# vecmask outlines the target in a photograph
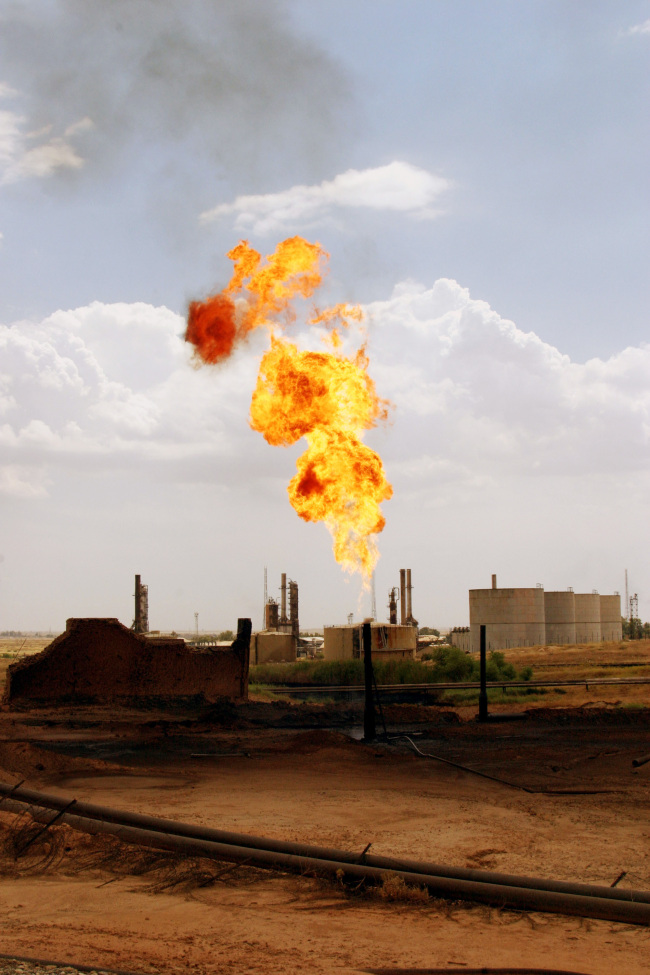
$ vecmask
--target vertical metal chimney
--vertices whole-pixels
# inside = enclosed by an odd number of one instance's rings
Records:
[[[141,575],[135,574],[135,611],[132,629],[137,633],[147,633],[149,630],[148,605],[148,586],[141,583]]]
[[[135,574],[135,607],[133,628],[136,633],[142,632],[141,613],[141,574]]]
[[[287,578],[286,573],[282,573],[281,578],[281,607],[280,622],[287,622],[286,604],[287,602],[286,598],[287,590]]]
[[[497,578],[496,574],[492,574],[492,589],[495,590],[497,589]]]
[[[406,569],[406,584],[407,606],[407,622],[411,622],[413,618],[412,613],[412,596],[411,573],[411,569]]]
[[[403,626],[406,621],[406,584],[405,579],[406,573],[404,569],[400,569],[400,621]]]
[[[391,590],[389,594],[389,620],[390,624],[397,624],[397,590],[394,586]]]
[[[300,634],[299,631],[299,618],[298,595],[298,583],[290,580],[289,585],[289,615],[293,634],[298,639]]]

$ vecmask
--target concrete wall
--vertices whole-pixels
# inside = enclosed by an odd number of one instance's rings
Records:
[[[372,657],[377,660],[414,658],[417,645],[417,627],[398,624],[384,624],[372,623],[371,627]],[[362,658],[362,624],[324,627],[324,637],[323,652],[325,660]]]
[[[576,640],[575,595],[572,591],[549,591],[544,593],[546,633],[545,641],[547,645],[558,645],[575,644]]]
[[[597,593],[583,594],[575,593],[576,643],[593,642],[601,642],[602,636],[600,614],[600,597]]]
[[[492,650],[544,644],[546,636],[545,625],[544,591],[540,588],[504,589],[469,590],[471,645],[472,652],[479,653],[480,625],[485,624],[487,628],[486,633],[487,649]]]
[[[621,599],[617,593],[612,595],[600,595],[600,602],[601,639],[604,641],[622,641]]]
[[[297,657],[297,641],[294,634],[274,631],[264,631],[252,634],[251,643],[251,664],[287,662],[295,662]]]
[[[248,698],[250,620],[240,620],[237,638],[229,649],[189,649],[181,639],[148,638],[133,632],[115,619],[73,619],[68,619],[66,631],[41,652],[8,667],[4,700],[9,703],[24,701],[39,703],[72,702],[96,702],[103,703],[158,699],[165,700],[200,696],[209,701],[225,698],[240,700]]]

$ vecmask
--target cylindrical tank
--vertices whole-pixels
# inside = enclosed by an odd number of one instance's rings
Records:
[[[523,588],[521,589],[491,589],[469,590],[471,645],[473,653],[479,651],[479,630],[481,623],[486,625],[487,650],[507,649],[514,647],[542,645],[546,642],[544,596],[544,590],[540,588]]]
[[[403,659],[413,659],[417,646],[417,632],[414,627],[407,625],[387,625],[372,622],[371,627],[371,654],[374,660]],[[326,626],[323,631],[324,635],[323,654],[325,660],[348,659],[360,659],[363,653],[362,640],[362,627],[358,625]]]
[[[601,641],[600,595],[596,593],[582,594],[575,593],[575,602],[576,643],[592,643]]]
[[[546,644],[559,645],[576,644],[575,595],[573,591],[551,591],[544,593],[546,633]]]
[[[619,594],[614,594],[610,595],[600,595],[601,640],[605,641],[622,641],[621,599]]]

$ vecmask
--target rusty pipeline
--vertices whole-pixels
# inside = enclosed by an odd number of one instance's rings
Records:
[[[426,887],[436,896],[459,899],[522,910],[534,910],[650,925],[650,891],[634,891],[503,874],[355,853],[216,830],[118,810],[77,801],[73,812],[63,812],[58,821],[85,832],[110,834],[128,843],[232,862],[246,862],[258,867],[297,872],[309,871],[377,882],[388,872],[395,873],[408,883]],[[70,801],[29,790],[0,785],[0,795],[6,797],[2,808],[25,812],[25,806],[36,820],[46,819],[54,808],[62,810]]]

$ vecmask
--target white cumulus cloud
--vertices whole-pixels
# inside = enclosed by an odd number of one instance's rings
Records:
[[[390,299],[365,306],[370,318],[371,369],[380,392],[394,401],[397,436],[410,463],[419,456],[421,472],[427,469],[424,458],[435,458],[488,474],[525,473],[587,475],[650,470],[650,345],[628,348],[606,360],[594,359],[578,364],[533,333],[525,333],[451,279],[440,279],[430,288],[407,281],[396,288]]]
[[[221,370],[192,368],[190,350],[183,340],[184,319],[169,310],[140,303],[107,305],[97,302],[83,308],[57,312],[40,323],[21,322],[0,327],[0,419],[0,442],[3,458],[0,492],[42,497],[55,473],[71,466],[91,469],[100,457],[105,468],[153,463],[176,467],[178,476],[187,476],[193,461],[222,456],[233,451],[227,419],[235,415],[245,431],[249,397],[254,383],[255,363],[236,359],[228,370]]]
[[[339,208],[362,208],[406,213],[421,218],[436,216],[435,205],[440,197],[451,185],[449,181],[408,163],[394,161],[384,166],[362,170],[351,169],[317,185],[297,185],[281,192],[262,195],[239,196],[231,203],[221,204],[201,214],[201,221],[208,222],[224,217],[235,216],[234,225],[239,231],[263,234],[281,232],[285,229],[320,221]]]
[[[422,490],[435,500],[438,492],[477,491],[512,477],[584,478],[592,490],[599,479],[612,474],[633,477],[650,472],[650,345],[628,348],[609,358],[577,363],[533,333],[526,333],[452,279],[440,279],[430,286],[402,281],[387,300],[367,304],[369,370],[379,394],[393,401],[392,425],[377,444],[397,491]],[[251,474],[289,477],[293,465],[285,452],[272,450],[246,424],[263,338],[219,368],[193,368],[189,347],[183,340],[185,321],[171,310],[142,303],[106,305],[96,301],[87,307],[56,312],[40,323],[21,322],[0,327],[0,444],[2,460],[1,492],[38,498],[68,470],[164,468],[167,480],[202,481],[231,485]]]

